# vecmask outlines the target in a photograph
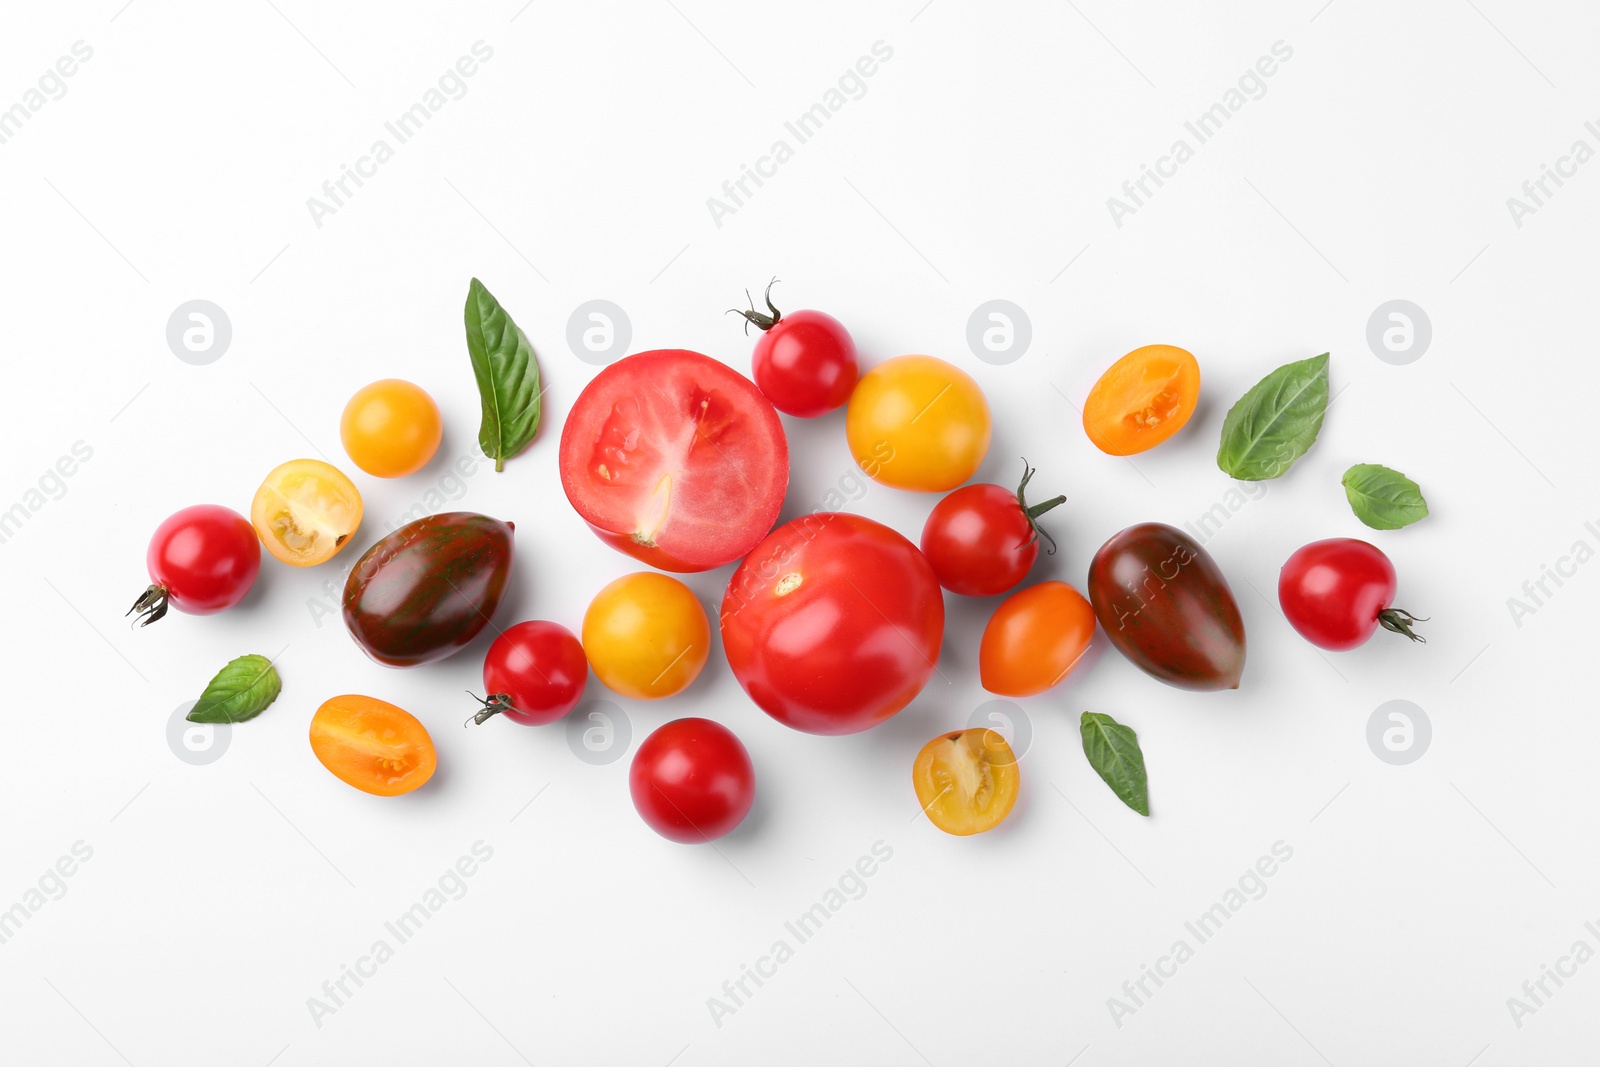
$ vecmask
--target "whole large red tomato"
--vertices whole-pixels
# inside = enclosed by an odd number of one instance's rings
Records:
[[[774,531],[747,557],[733,575],[721,607],[723,645],[733,674],[756,704],[784,725],[815,734],[848,734],[868,729],[899,711],[919,693],[934,670],[941,646],[944,617],[942,594],[930,564],[915,545],[894,530],[870,519],[843,513],[819,513],[798,518]]]

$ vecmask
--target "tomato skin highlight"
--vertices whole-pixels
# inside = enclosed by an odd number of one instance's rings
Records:
[[[669,722],[651,733],[637,749],[629,769],[629,789],[635,807],[643,820],[661,836],[679,843],[707,842],[726,835],[739,825],[752,807],[755,794],[755,770],[746,748],[729,729],[705,718],[686,718]]]
[[[996,695],[1015,697],[1031,696],[1046,691],[1064,679],[1087,650],[1093,637],[1096,619],[1090,603],[1076,589],[1063,581],[1046,581],[1014,593],[999,606],[987,624],[980,643],[979,663],[981,685]]]
[[[576,512],[605,543],[654,567],[681,572],[708,570],[742,557],[769,532],[778,515],[788,483],[788,445],[776,410],[749,379],[712,358],[687,350],[656,350],[628,356],[603,369],[581,392],[562,429],[559,463],[563,489]]]
[[[342,616],[353,639],[375,661],[391,667],[409,667],[451,656],[472,640],[489,622],[499,604],[507,582],[513,554],[511,525],[477,513],[457,512],[427,516],[401,527],[370,548],[350,572],[344,589]]]
[[[1145,523],[1130,527],[1113,536],[1097,551],[1090,565],[1089,595],[1100,625],[1116,649],[1148,674],[1174,687],[1205,691],[1238,688],[1245,661],[1246,643],[1242,618],[1225,577],[1207,552],[1184,532],[1162,523]]]
[[[837,409],[849,400],[859,377],[856,349],[848,330],[836,319],[820,311],[804,310],[781,316],[776,323],[764,331],[752,353],[752,375],[758,387],[778,410],[795,417],[816,418]]]
[[[240,602],[253,586],[260,569],[261,545],[249,521],[229,508],[216,505],[192,505],[173,514],[159,525],[147,547],[146,562],[151,586],[129,612],[140,612],[142,625],[164,616],[168,604],[187,614],[206,615],[222,611]]]
[[[1416,619],[1392,608],[1397,588],[1396,571],[1385,553],[1366,541],[1349,538],[1332,538],[1309,543],[1292,554],[1281,569],[1278,594],[1286,618],[1300,635],[1319,648],[1343,652],[1363,645],[1382,624],[1419,641],[1423,640],[1410,632],[1408,624]],[[1403,618],[1390,627],[1383,620],[1396,614]]]
[[[354,788],[372,795],[390,797],[408,793],[424,785],[434,774],[437,763],[436,751],[428,731],[414,716],[393,704],[368,696],[350,694],[332,697],[321,705],[311,719],[309,738],[314,755],[333,775]]]
[[[732,672],[753,701],[775,719],[795,729],[814,734],[848,734],[868,729],[901,710],[920,692],[934,671],[943,636],[944,604],[934,571],[914,544],[887,526],[853,514],[823,512],[801,517],[777,529],[750,554],[733,574],[719,612],[724,648]]]
[[[990,408],[976,380],[948,362],[927,355],[905,355],[881,363],[862,377],[850,399],[846,419],[846,432],[852,456],[869,477],[892,488],[945,492],[967,481],[976,472],[988,450],[991,438]]]
[[[510,626],[497,637],[486,654],[483,670],[486,708],[522,725],[542,725],[564,718],[580,701],[588,680],[588,660],[577,637],[564,627],[549,621],[527,621]]]
[[[1124,456],[1141,453],[1162,443],[1180,431],[1196,410],[1201,383],[1199,365],[1192,353],[1171,345],[1147,345],[1127,353],[1108,368],[1091,390],[1083,408],[1082,419],[1085,432],[1095,446],[1109,455]]]

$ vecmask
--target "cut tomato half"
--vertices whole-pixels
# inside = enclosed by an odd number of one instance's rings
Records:
[[[577,512],[606,543],[652,566],[671,571],[703,571],[743,557],[772,529],[788,486],[787,440],[775,409],[750,380],[716,360],[688,350],[657,350],[626,357],[602,371],[579,395],[563,428],[560,447],[560,472],[564,491]]]
[[[1201,382],[1198,362],[1189,351],[1169,345],[1147,345],[1126,354],[1107,369],[1090,392],[1082,412],[1084,429],[1092,442],[1104,453],[1116,456],[1132,455],[1150,449],[1170,438],[1184,426],[1197,407]]]
[[[981,727],[943,734],[926,744],[917,756],[913,769],[914,787],[920,804],[932,823],[945,832],[959,837],[987,831],[1003,821],[1015,805],[1019,790],[1018,762],[1008,743],[995,731]]]

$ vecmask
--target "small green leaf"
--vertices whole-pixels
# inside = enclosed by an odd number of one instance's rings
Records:
[[[1328,401],[1328,353],[1279,367],[1251,388],[1228,412],[1223,425],[1217,462],[1222,471],[1237,479],[1255,481],[1278,478],[1313,445],[1320,431]]]
[[[1084,711],[1080,721],[1080,730],[1085,754],[1091,765],[1117,796],[1134,811],[1145,816],[1149,816],[1148,785],[1143,756],[1134,730],[1116,722],[1111,716]]]
[[[199,700],[186,716],[189,721],[201,723],[234,723],[246,721],[258,715],[275,701],[281,691],[281,679],[268,657],[251,653],[232,660],[209,682]]]
[[[1342,480],[1349,502],[1357,518],[1370,528],[1382,530],[1399,529],[1428,516],[1428,508],[1418,485],[1398,471],[1376,464],[1355,464],[1347,470]]]
[[[485,455],[494,460],[496,472],[504,470],[504,461],[520,453],[535,437],[541,418],[541,390],[538,363],[526,336],[492,294],[475,278],[471,280],[465,308],[466,339],[483,409],[478,441]]]

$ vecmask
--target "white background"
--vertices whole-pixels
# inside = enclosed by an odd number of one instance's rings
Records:
[[[1576,671],[1592,662],[1598,564],[1586,564],[1518,627],[1506,604],[1600,519],[1592,472],[1594,255],[1600,164],[1589,164],[1518,228],[1505,203],[1599,119],[1594,14],[1575,2],[1524,7],[1497,0],[1203,4],[822,4],[782,10],[708,0],[354,5],[108,1],[8,7],[0,24],[0,109],[14,104],[79,39],[94,55],[1,149],[4,422],[0,510],[20,501],[78,440],[94,453],[0,550],[7,609],[0,909],[17,902],[79,840],[94,854],[0,951],[0,1053],[7,1062],[83,1064],[666,1063],[1497,1064],[1587,1062],[1600,1032],[1600,962],[1586,964],[1518,1027],[1505,1003],[1600,921],[1595,702]],[[723,311],[776,273],[779,306],[824,308],[849,324],[867,365],[904,352],[933,352],[975,374],[997,417],[983,479],[1012,483],[1026,455],[1040,491],[1071,495],[1049,522],[1062,548],[1034,573],[1082,584],[1094,548],[1133,521],[1193,522],[1231,489],[1212,460],[1227,405],[1272,366],[1330,350],[1336,400],[1315,450],[1207,543],[1233,584],[1251,639],[1240,690],[1196,695],[1159,685],[1103,646],[1054,692],[1022,702],[1032,733],[1020,806],[1001,829],[978,839],[947,838],[919,816],[907,773],[919,745],[982,705],[974,649],[992,602],[951,602],[940,673],[913,706],[869,735],[818,739],[779,727],[745,700],[720,655],[682,696],[653,705],[618,700],[637,740],[670,717],[705,713],[735,728],[758,766],[756,812],[716,849],[664,842],[631,811],[624,758],[596,767],[576,759],[562,727],[461,729],[489,635],[449,662],[403,673],[374,665],[307,602],[474,447],[478,406],[460,326],[468,277],[481,277],[527,329],[550,385],[541,437],[501,475],[481,466],[452,504],[516,521],[517,560],[501,623],[547,617],[575,628],[592,593],[634,565],[590,536],[561,495],[554,462],[562,415],[595,369],[567,347],[566,319],[584,300],[611,299],[631,316],[634,348],[696,347],[747,371],[752,342]],[[281,460],[320,453],[355,474],[369,518],[355,545],[322,571],[265,565],[243,607],[131,631],[121,614],[143,584],[146,540],[163,517],[192,502],[247,508],[256,483]],[[1383,633],[1357,652],[1320,655],[1290,630],[1272,602],[1277,567],[1301,543],[1335,534],[1371,537],[1397,564],[1401,605],[1428,617],[1426,647]],[[1204,368],[1204,403],[1178,438],[1128,463],[1093,450],[1073,408],[1113,358],[1151,341],[1187,346]],[[336,692],[372,693],[418,713],[441,749],[438,778],[416,795],[384,801],[347,789],[315,762],[304,738],[312,710]],[[396,483],[363,476],[342,456],[337,415],[356,387],[386,375],[422,383],[444,408],[447,440],[434,466]],[[205,767],[175,757],[167,721],[232,656],[282,651],[283,697]],[[494,56],[343,208],[315,225],[305,204],[480,39]],[[1225,128],[1119,228],[1105,205],[1281,39],[1294,54]],[[881,39],[894,54],[815,138],[719,227],[705,205]],[[306,1005],[480,839],[494,851],[466,888],[318,1027]],[[718,1027],[706,1005],[880,839],[894,854],[827,926]],[[1294,858],[1120,1027],[1107,1005],[1281,839]],[[1150,766],[1152,818],[1129,813],[1084,763],[1076,720],[1091,708],[1137,728]],[[1357,461],[1385,462],[1422,483],[1433,515],[1400,533],[1366,533],[1344,503],[1338,476]],[[794,464],[786,517],[855,477],[839,415],[789,428]],[[1413,700],[1433,722],[1432,747],[1410,766],[1387,765],[1367,747],[1367,718],[1388,699]],[[164,339],[172,309],[200,297],[227,310],[234,341],[213,365],[181,363]],[[973,308],[999,297],[1027,310],[1033,342],[1015,363],[980,363],[964,339]],[[1434,341],[1416,363],[1390,366],[1367,348],[1368,315],[1396,297],[1426,309]],[[848,506],[915,536],[933,499],[874,486]],[[688,579],[714,604],[728,568]]]

